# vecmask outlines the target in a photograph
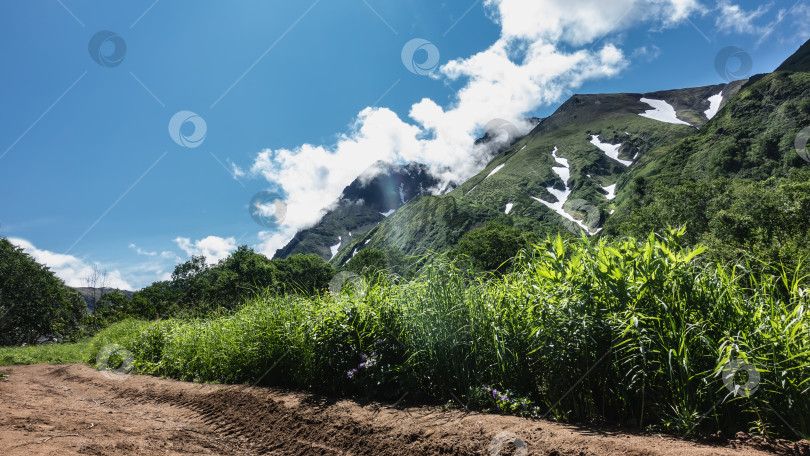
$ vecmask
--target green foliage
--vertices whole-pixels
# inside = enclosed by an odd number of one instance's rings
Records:
[[[87,338],[75,343],[55,343],[36,345],[30,345],[23,347],[0,347],[0,365],[37,364],[41,363],[58,364],[81,363],[86,361],[91,345],[91,339]]]
[[[80,320],[85,312],[85,303],[76,291],[68,287],[46,267],[37,263],[34,259],[4,238],[0,238],[0,345],[33,344],[39,337],[52,335],[61,338],[72,338],[78,333]]]
[[[279,289],[289,292],[308,294],[318,293],[326,289],[335,272],[332,266],[328,263],[324,262],[322,258],[315,254],[297,254],[284,259],[280,259],[272,260],[272,263],[278,268],[280,275],[277,282]]]
[[[116,290],[105,294],[95,302],[93,311],[84,317],[82,323],[82,332],[86,335],[92,335],[96,333],[113,322],[118,321],[126,317],[128,312],[131,308],[131,299],[120,291]]]
[[[509,269],[511,259],[521,250],[530,246],[529,235],[513,227],[495,222],[489,222],[484,227],[472,230],[464,234],[451,252],[451,256],[457,258],[465,258],[469,260],[475,269],[482,271],[492,271],[503,272]]]
[[[369,280],[373,280],[380,274],[384,274],[388,275],[395,274],[402,276],[407,275],[410,271],[410,263],[399,250],[389,246],[384,249],[368,248],[357,252],[346,264],[344,269],[363,276]]]
[[[699,243],[709,246],[712,257],[718,261],[744,263],[751,260],[750,252],[755,252],[757,259],[768,264],[783,264],[792,269],[810,255],[810,170],[796,170],[784,179],[771,178],[762,182],[740,179],[718,179],[709,181],[689,182],[675,186],[658,181],[650,194],[650,201],[646,206],[633,208],[631,212],[609,222],[604,231],[611,235],[642,235],[653,230],[660,231],[669,225],[678,226],[686,225],[688,229],[685,241],[692,246]],[[804,273],[810,272],[805,264]]]
[[[245,246],[240,246],[235,252],[215,265],[209,266],[203,256],[195,256],[190,260],[175,267],[171,281],[159,281],[135,293],[130,301],[115,294],[105,295],[106,302],[100,302],[99,312],[88,321],[88,327],[97,329],[127,317],[154,319],[162,317],[200,317],[214,313],[218,314],[238,308],[248,298],[261,291],[277,294],[316,294],[326,289],[334,273],[333,267],[316,255],[294,255],[285,259],[271,260]]]
[[[681,229],[640,241],[549,238],[530,251],[519,255],[514,271],[498,276],[477,274],[445,260],[432,261],[410,282],[369,284],[364,293],[283,297],[268,293],[230,314],[188,321],[170,320],[151,323],[127,321],[101,332],[93,345],[97,349],[114,342],[133,352],[136,371],[194,381],[245,382],[312,388],[333,393],[359,393],[394,399],[419,391],[438,401],[460,397],[475,406],[577,421],[602,420],[687,433],[753,429],[764,434],[793,437],[810,434],[810,403],[806,395],[810,370],[810,318],[807,314],[807,279],[786,268],[756,272],[701,261],[705,248],[685,248],[685,231]],[[723,370],[732,361],[748,363],[757,369],[762,379],[753,397],[736,397],[724,387]],[[489,387],[501,393],[489,403],[482,394]]]

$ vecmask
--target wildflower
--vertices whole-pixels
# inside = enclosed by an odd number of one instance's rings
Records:
[[[365,360],[369,357],[365,354],[361,353],[361,358],[363,361],[367,361]]]
[[[347,372],[347,374],[348,378],[352,379],[357,373],[358,372],[357,369],[352,369]]]

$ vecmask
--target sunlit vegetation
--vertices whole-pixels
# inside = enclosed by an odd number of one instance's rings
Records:
[[[81,321],[85,314],[85,303],[76,291],[68,287],[46,267],[38,263],[30,256],[4,238],[0,238],[0,345],[34,344],[39,338],[56,334],[61,336],[74,335],[80,330]]]
[[[85,362],[91,347],[91,339],[87,338],[75,343],[58,343],[34,345],[19,347],[0,347],[0,365],[19,365],[44,363],[55,364],[78,363]]]
[[[599,240],[551,238],[516,256],[512,270],[495,275],[461,268],[451,260],[433,261],[410,280],[388,281],[383,271],[365,287],[353,282],[340,293],[286,294],[269,289],[234,310],[198,319],[125,320],[99,332],[86,359],[95,364],[100,349],[117,343],[133,353],[135,372],[203,382],[249,383],[306,388],[333,394],[360,394],[394,401],[406,394],[444,403],[461,401],[470,407],[583,422],[609,422],[682,433],[735,432],[741,430],[796,439],[809,434],[810,317],[807,313],[807,280],[793,269],[709,262],[703,247],[684,247],[684,230],[674,230],[644,239]],[[746,396],[744,386],[753,371],[761,378]],[[728,366],[744,367],[729,375]]]

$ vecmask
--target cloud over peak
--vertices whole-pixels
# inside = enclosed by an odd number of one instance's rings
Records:
[[[501,27],[500,37],[488,48],[466,58],[449,61],[433,72],[434,78],[463,82],[450,106],[443,107],[427,97],[413,104],[405,120],[388,108],[366,108],[360,112],[347,133],[341,135],[336,143],[328,146],[305,144],[291,149],[263,150],[256,157],[251,168],[251,174],[263,176],[268,182],[281,188],[287,197],[287,218],[279,231],[262,233],[259,251],[270,256],[299,230],[314,225],[323,216],[323,208],[333,203],[347,185],[377,160],[403,163],[415,161],[443,169],[441,180],[462,182],[476,173],[492,158],[493,146],[474,146],[474,140],[494,117],[510,122],[523,134],[532,127],[523,119],[537,108],[554,103],[588,80],[617,76],[628,64],[624,51],[605,37],[644,21],[656,28],[672,27],[701,7],[696,0],[584,0],[572,9],[569,0],[485,0],[485,6],[490,15]]]

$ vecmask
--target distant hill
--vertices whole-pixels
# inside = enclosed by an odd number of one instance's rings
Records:
[[[77,287],[70,287],[72,288],[79,292],[79,293],[87,305],[87,310],[93,312],[95,300],[106,294],[116,291],[123,293],[127,298],[131,299],[134,294],[134,291],[125,290],[121,290],[109,287],[103,288]]]

